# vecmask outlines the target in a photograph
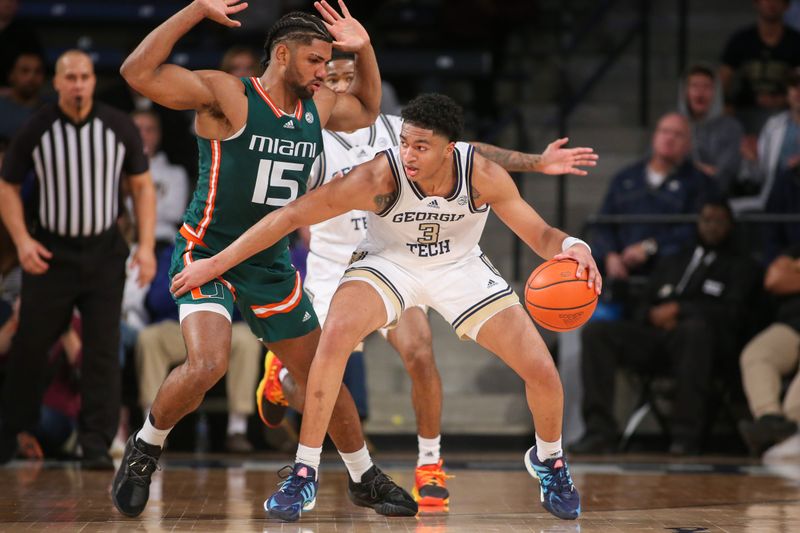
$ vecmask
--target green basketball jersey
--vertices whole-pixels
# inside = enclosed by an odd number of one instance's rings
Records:
[[[215,253],[223,249],[268,213],[287,204],[306,192],[307,180],[314,160],[322,153],[323,146],[319,117],[313,99],[300,100],[293,115],[285,114],[272,102],[257,78],[242,78],[248,102],[247,122],[242,131],[225,140],[209,140],[198,137],[199,159],[199,181],[185,215],[180,233],[184,238]],[[287,249],[288,242],[286,238],[254,256],[247,262],[270,266],[277,257]]]

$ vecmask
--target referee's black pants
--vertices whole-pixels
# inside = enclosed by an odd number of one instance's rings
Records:
[[[70,325],[74,307],[80,311],[82,324],[82,359],[80,373],[81,408],[78,423],[78,437],[85,457],[93,458],[106,453],[116,433],[120,402],[119,327],[128,248],[117,227],[113,227],[98,236],[69,238],[39,231],[34,237],[54,254],[44,275],[23,275],[18,329],[10,351],[2,397],[2,415],[3,434],[8,435],[33,428],[37,423],[46,383],[49,350]]]

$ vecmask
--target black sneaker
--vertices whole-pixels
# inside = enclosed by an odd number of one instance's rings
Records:
[[[798,431],[798,425],[794,422],[783,417],[785,416],[768,414],[762,416],[755,421],[744,420],[740,421],[738,426],[740,433],[752,456],[757,457],[761,456],[768,448],[786,439],[794,434]]]
[[[153,472],[158,469],[158,460],[162,451],[161,447],[146,443],[140,439],[136,439],[136,434],[132,434],[128,439],[119,469],[115,476],[112,487],[112,499],[115,506],[122,514],[131,517],[136,517],[143,511],[149,498],[149,487]]]
[[[415,516],[418,511],[418,505],[407,491],[398,485],[388,476],[381,471],[377,466],[373,465],[369,470],[362,475],[361,482],[355,483],[348,475],[348,496],[353,503],[359,506],[372,508],[379,514],[387,516]]]

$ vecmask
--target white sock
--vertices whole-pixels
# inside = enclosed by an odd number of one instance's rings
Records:
[[[278,376],[280,384],[281,382],[282,384],[284,380],[288,374],[288,370],[284,367],[279,371],[279,376]]]
[[[358,451],[350,453],[346,453],[339,451],[339,453],[343,460],[352,480],[357,483],[361,481],[362,475],[372,467],[373,463],[366,445],[366,444]]]
[[[440,450],[441,434],[433,438],[425,438],[418,435],[418,457],[417,466],[420,466],[434,464],[438,464],[440,457]]]
[[[544,462],[545,460],[560,457],[563,455],[562,444],[562,440],[560,436],[558,440],[551,442],[547,442],[541,439],[538,434],[535,435],[537,456],[540,461]]]
[[[228,420],[227,435],[246,434],[247,430],[247,418],[245,414],[239,413],[229,413]]]
[[[302,463],[313,468],[318,472],[321,458],[322,447],[317,448],[313,448],[298,444],[297,455],[296,453],[295,463]]]
[[[145,421],[144,425],[139,431],[136,438],[141,440],[148,444],[158,446],[163,448],[166,439],[172,428],[164,429],[157,429],[152,422],[153,418],[150,414]]]

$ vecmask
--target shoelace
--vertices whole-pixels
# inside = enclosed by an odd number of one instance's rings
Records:
[[[130,477],[133,482],[142,485],[149,484],[152,473],[161,468],[156,457],[147,454],[140,450],[133,445],[131,457],[128,463],[128,472]]]
[[[446,486],[446,479],[453,478],[454,476],[446,474],[440,467],[434,470],[423,469],[417,470],[417,474],[423,486],[424,485],[429,485]]]
[[[380,470],[377,469],[377,475],[372,480],[366,483],[370,489],[370,495],[372,499],[376,498],[380,495],[389,493],[395,491],[398,487],[391,478]]]
[[[571,476],[565,463],[564,465],[559,468],[551,469],[552,474],[548,475],[548,484],[555,485],[558,493],[571,492],[573,487]]]
[[[282,480],[277,483],[280,487],[281,491],[290,496],[294,496],[299,493],[303,486],[307,483],[308,479],[294,475],[293,465],[287,465],[278,470],[278,477]]]

